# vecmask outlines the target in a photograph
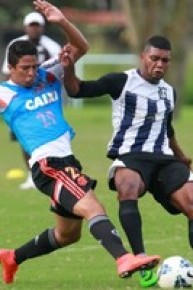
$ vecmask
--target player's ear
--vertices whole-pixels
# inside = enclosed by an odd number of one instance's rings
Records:
[[[8,68],[10,72],[14,67],[12,66],[14,65],[9,64],[8,63]]]
[[[145,52],[143,50],[140,55],[140,57],[142,60],[145,56]]]

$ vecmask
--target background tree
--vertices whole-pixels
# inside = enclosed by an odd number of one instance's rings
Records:
[[[61,8],[64,7],[64,13],[67,6],[73,7],[82,10],[91,10],[100,11],[100,9],[120,12],[120,17],[124,14],[127,20],[124,25],[118,25],[112,22],[112,25],[107,27],[95,24],[94,29],[89,29],[92,24],[77,22],[77,23],[88,39],[91,45],[91,51],[97,44],[102,54],[106,46],[99,46],[100,40],[107,41],[106,52],[115,52],[119,53],[126,52],[139,53],[145,39],[151,35],[156,34],[161,34],[166,36],[172,41],[172,65],[167,77],[170,82],[175,85],[180,96],[185,78],[185,69],[190,49],[192,35],[193,5],[193,0],[103,0],[98,1],[94,0],[51,0],[51,2]],[[22,20],[25,14],[32,10],[32,0],[0,0],[0,31],[1,53],[3,48],[3,42],[7,41],[3,38],[6,32],[12,33],[13,30],[22,29]],[[48,24],[47,29],[51,36],[53,33],[57,41],[62,39],[58,31],[54,30],[53,26]],[[74,18],[73,22],[79,21]]]
[[[125,41],[132,50],[139,53],[145,39],[151,35],[160,34],[164,35],[170,39],[172,43],[172,58],[171,69],[169,70],[167,78],[176,87],[179,97],[182,93],[182,89],[185,78],[185,69],[187,61],[187,57],[189,54],[189,38],[192,32],[190,28],[192,17],[193,5],[193,1],[185,0],[169,0],[171,1],[163,0],[119,0],[121,9],[127,13],[128,17],[128,22],[122,35]],[[179,98],[178,104],[180,104],[183,98]]]

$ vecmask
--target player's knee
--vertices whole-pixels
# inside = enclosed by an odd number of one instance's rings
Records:
[[[174,206],[182,212],[189,220],[193,220],[193,196],[192,192],[188,191],[183,191],[181,192],[177,191],[177,192],[171,195],[171,199],[170,200],[172,205]]]
[[[135,172],[124,168],[125,169],[121,169],[117,170],[117,171],[114,178],[116,190],[118,191],[119,198],[120,200],[137,199],[139,194],[142,190],[143,183],[139,174]]]
[[[95,192],[89,192],[74,206],[73,213],[74,213],[83,217],[87,220],[89,220],[98,215],[102,215],[106,214],[106,212],[104,206],[99,202],[94,193]]]
[[[188,197],[185,208],[187,208],[187,215],[189,219],[189,220],[193,220],[193,194],[189,194]]]
[[[79,233],[75,233],[71,234],[67,236],[66,235],[62,235],[60,236],[60,240],[59,242],[61,246],[62,247],[72,244],[73,244],[79,241],[81,237],[81,234]]]
[[[122,200],[133,199],[137,199],[138,197],[138,192],[139,190],[137,184],[131,181],[126,181],[124,182],[116,182],[116,188],[118,192],[119,199]]]
[[[188,219],[192,220],[193,218],[193,205],[191,206],[186,207],[184,211],[186,216],[188,217]]]
[[[189,199],[188,201],[184,207],[185,208],[186,216],[187,216],[189,220],[193,220],[193,198]]]
[[[73,231],[65,233],[63,232],[57,232],[56,230],[56,237],[58,244],[62,247],[67,246],[71,244],[75,243],[79,241],[81,237],[81,231]]]

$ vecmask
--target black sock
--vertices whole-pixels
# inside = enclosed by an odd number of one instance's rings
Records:
[[[91,234],[95,237],[95,239],[99,240],[100,242],[107,251],[116,259],[127,253],[126,249],[124,247],[115,227],[112,224],[109,219],[106,215],[99,215],[101,216],[97,216],[89,221],[89,226]]]
[[[47,230],[40,234],[30,241],[19,248],[18,247],[15,251],[16,262],[17,264],[21,264],[23,262],[28,259],[33,258],[47,254],[54,251],[60,247],[55,238],[54,231],[53,229],[47,229]]]
[[[131,247],[134,254],[144,253],[145,252],[142,235],[142,223],[141,218],[138,207],[138,202],[135,200],[128,200],[124,201],[120,202],[119,212],[119,216],[120,222],[126,234],[126,235]]]
[[[193,220],[188,220],[188,229],[189,239],[189,243],[192,249],[193,247]]]

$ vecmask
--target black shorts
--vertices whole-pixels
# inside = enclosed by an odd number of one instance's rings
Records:
[[[61,216],[69,218],[81,218],[73,214],[73,207],[91,188],[94,189],[96,185],[96,181],[81,172],[82,168],[80,162],[72,155],[62,158],[55,157],[51,157],[43,159],[33,165],[32,170],[32,176],[35,184],[38,189],[42,192],[47,195],[51,198],[51,210]]]
[[[182,186],[188,181],[190,175],[190,171],[185,164],[179,161],[176,157],[168,155],[157,154],[147,153],[132,153],[128,154],[125,154],[117,158],[124,163],[126,167],[138,172],[140,174],[143,181],[145,185],[145,191],[149,191],[153,196],[157,202],[158,202],[169,212],[173,214],[180,213],[177,209],[171,205],[169,200],[172,193],[177,190]]]

